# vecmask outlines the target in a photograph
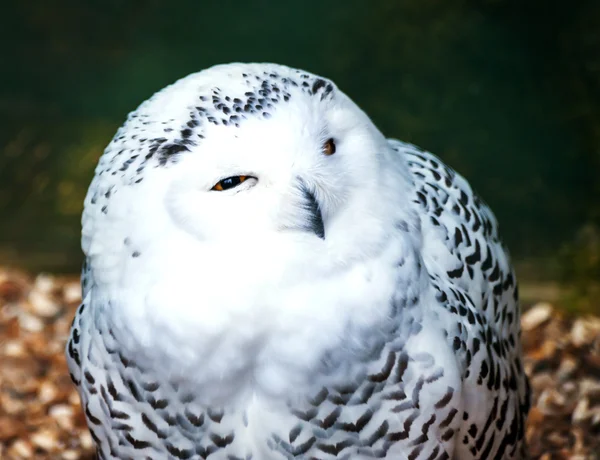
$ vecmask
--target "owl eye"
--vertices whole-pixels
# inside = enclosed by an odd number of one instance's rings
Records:
[[[335,142],[333,138],[329,138],[323,145],[322,150],[324,154],[329,156],[330,155],[334,154],[336,151],[336,146]]]
[[[232,176],[221,180],[213,186],[211,190],[218,191],[222,191],[234,188],[241,184],[243,182],[247,180],[251,176],[240,175],[242,176]]]

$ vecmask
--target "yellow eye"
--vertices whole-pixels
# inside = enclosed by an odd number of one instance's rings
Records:
[[[323,146],[322,150],[324,154],[329,156],[330,155],[334,154],[336,151],[336,146],[334,140],[330,137],[323,145]]]
[[[222,191],[227,190],[233,188],[237,186],[249,178],[249,176],[232,176],[227,178],[223,179],[214,185],[211,190],[218,191]]]

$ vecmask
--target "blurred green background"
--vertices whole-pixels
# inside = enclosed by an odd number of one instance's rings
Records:
[[[331,78],[372,117],[386,135],[413,142],[439,155],[468,179],[499,216],[503,235],[517,263],[521,279],[533,286],[542,281],[567,286],[576,305],[596,305],[594,286],[600,278],[600,5],[597,0],[567,2],[528,0],[401,0],[210,1],[29,0],[0,3],[1,60],[0,84],[0,262],[33,270],[77,271],[81,261],[79,242],[81,205],[97,159],[128,112],[160,88],[185,75],[214,64],[235,61],[271,61],[299,67]]]

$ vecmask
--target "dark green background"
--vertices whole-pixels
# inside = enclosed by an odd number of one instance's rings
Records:
[[[593,225],[599,222],[600,126],[600,1],[417,0],[377,1],[336,0],[272,1],[55,1],[2,2],[0,18],[1,57],[0,74],[0,261],[35,269],[76,270],[80,263],[79,240],[81,203],[98,157],[128,112],[158,89],[187,74],[217,63],[236,61],[271,61],[298,67],[330,77],[365,110],[387,135],[413,142],[437,154],[466,176],[495,211],[501,223],[503,235],[517,261],[544,261],[528,266],[542,273],[556,260],[572,274],[588,270],[567,267],[574,262],[573,249],[597,238]]]

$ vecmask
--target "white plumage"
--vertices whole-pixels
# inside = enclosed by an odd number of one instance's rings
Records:
[[[82,246],[86,257],[82,278],[84,300],[75,318],[67,350],[68,363],[101,458],[237,459],[340,458],[354,459],[521,458],[524,426],[530,391],[522,368],[516,279],[499,239],[494,216],[472,191],[467,182],[430,153],[398,141],[385,139],[365,114],[330,81],[305,72],[273,64],[232,64],[217,66],[189,76],[160,91],[131,114],[101,157],[84,205]]]

